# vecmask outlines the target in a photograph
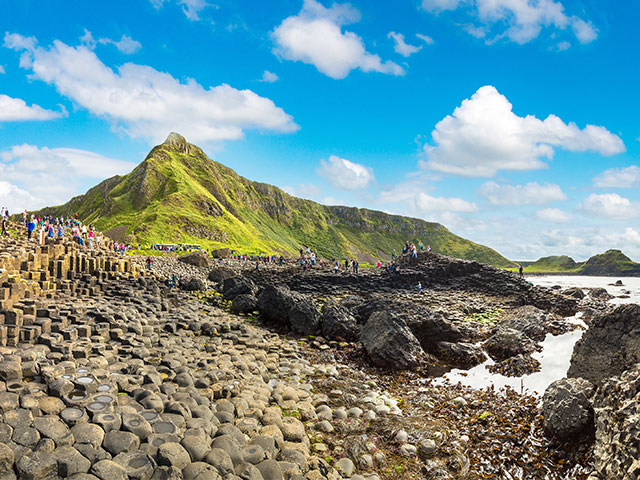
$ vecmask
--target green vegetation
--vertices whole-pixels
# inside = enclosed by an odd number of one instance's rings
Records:
[[[614,275],[627,276],[635,276],[640,275],[640,264],[633,261],[619,250],[612,249],[602,254],[595,255],[584,262],[576,262],[571,258],[567,256],[554,256],[541,258],[535,262],[530,262],[526,265],[523,261],[524,273],[552,273],[586,275],[597,275],[610,276]],[[517,267],[510,270],[517,271]]]
[[[388,259],[394,251],[398,254],[405,241],[421,241],[438,253],[477,261],[507,268],[515,264],[489,248],[473,243],[452,233],[441,224],[369,210],[339,206],[324,206],[311,201],[294,197],[273,186],[248,180],[223,165],[209,159],[199,147],[190,144],[180,135],[172,133],[163,144],[153,148],[144,161],[129,174],[108,179],[62,206],[45,208],[40,212],[58,215],[71,215],[77,212],[79,216],[117,240],[147,246],[156,243],[194,243],[210,249],[226,247],[245,253],[293,254],[303,245],[317,249],[319,255],[326,258],[357,257],[361,262],[374,264],[379,259]]]
[[[469,321],[474,321],[494,325],[499,321],[501,316],[503,312],[503,308],[497,308],[487,312],[478,313],[474,313],[464,318]]]

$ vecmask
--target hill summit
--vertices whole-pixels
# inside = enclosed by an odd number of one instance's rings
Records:
[[[201,148],[191,144],[179,133],[171,133],[164,143],[153,148],[144,160],[128,175],[111,177],[61,206],[45,208],[42,212],[57,215],[69,215],[75,213],[100,229],[133,243],[197,243],[208,248],[228,247],[246,253],[295,253],[303,246],[317,249],[319,255],[328,258],[356,257],[363,261],[389,258],[393,252],[399,253],[406,241],[421,241],[439,253],[505,267],[514,265],[495,251],[457,236],[440,224],[371,210],[339,206],[327,206],[289,195],[277,187],[244,179],[231,169],[208,158]]]

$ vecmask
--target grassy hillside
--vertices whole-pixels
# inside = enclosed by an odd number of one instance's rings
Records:
[[[528,264],[522,263],[524,268],[524,273],[549,273],[587,275],[597,275],[610,276],[614,275],[625,276],[636,276],[640,275],[640,264],[633,261],[619,250],[610,250],[604,253],[596,255],[583,262],[575,262],[571,257],[565,256],[555,256],[545,257]]]
[[[525,267],[524,271],[527,273],[576,273],[582,265],[576,262],[570,257],[564,255],[562,256],[555,256],[543,257],[536,261]]]
[[[62,206],[46,208],[42,212],[57,215],[77,214],[103,231],[114,229],[125,232],[128,242],[145,244],[162,243],[198,243],[207,248],[229,247],[243,252],[294,253],[303,245],[318,249],[319,254],[328,258],[358,257],[363,262],[390,257],[393,251],[399,253],[406,240],[421,241],[439,253],[483,262],[504,267],[514,266],[511,262],[493,250],[456,236],[440,224],[364,209],[324,206],[311,201],[294,197],[273,186],[248,180],[221,164],[210,160],[201,149],[188,143],[180,135],[172,133],[163,144],[153,148],[144,161],[129,174],[108,179]]]

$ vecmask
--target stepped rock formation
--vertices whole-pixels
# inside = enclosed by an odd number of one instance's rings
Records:
[[[172,132],[164,143],[153,148],[144,161],[129,174],[108,179],[62,206],[43,209],[42,214],[67,215],[77,212],[81,218],[120,240],[125,238],[132,243],[198,243],[213,249],[228,247],[246,253],[262,252],[290,254],[297,252],[302,245],[317,249],[320,256],[327,258],[357,257],[362,261],[376,262],[378,258],[389,258],[394,250],[398,252],[406,240],[421,241],[439,253],[483,262],[503,267],[514,266],[511,262],[493,250],[456,236],[440,224],[370,210],[338,206],[326,206],[292,196],[273,186],[248,180],[236,174],[233,170],[209,159],[200,148],[187,142],[182,136]]]

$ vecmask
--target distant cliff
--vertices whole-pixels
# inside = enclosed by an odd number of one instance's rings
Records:
[[[633,261],[619,250],[612,249],[604,253],[596,255],[583,262],[576,262],[571,258],[567,256],[554,256],[542,258],[526,266],[524,273],[558,273],[582,275],[605,276],[640,276],[640,264]]]

